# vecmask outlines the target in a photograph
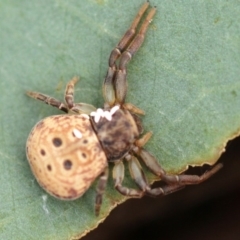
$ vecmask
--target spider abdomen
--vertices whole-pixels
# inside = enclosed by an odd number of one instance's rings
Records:
[[[107,160],[104,152],[96,136],[89,120],[81,115],[55,115],[44,119],[37,123],[30,133],[27,143],[27,156],[32,170],[37,180],[42,187],[52,195],[58,198],[67,200],[79,198],[89,187],[92,183],[104,170],[107,166]]]

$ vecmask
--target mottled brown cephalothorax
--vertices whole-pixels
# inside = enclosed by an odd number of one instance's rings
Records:
[[[96,108],[90,104],[74,102],[74,88],[78,78],[74,77],[67,85],[65,92],[65,103],[41,93],[37,92],[26,92],[29,96],[44,102],[69,114],[48,117],[36,124],[29,135],[26,147],[27,157],[34,175],[41,186],[49,193],[60,199],[75,199],[84,194],[97,177],[99,178],[95,203],[95,212],[98,216],[101,207],[102,199],[108,176],[108,162],[114,162],[112,174],[115,188],[122,194],[129,197],[140,197],[144,195],[154,196],[165,195],[180,189],[186,185],[199,183],[207,179],[220,169],[222,165],[218,164],[209,171],[200,176],[194,175],[168,175],[160,165],[156,158],[143,148],[153,134],[149,132],[140,137],[143,129],[139,115],[144,115],[144,111],[130,103],[125,102],[127,90],[127,64],[143,43],[146,31],[156,12],[156,6],[149,9],[149,2],[145,2],[140,9],[133,22],[120,41],[110,54],[108,70],[102,88],[104,100],[104,108]],[[148,169],[166,183],[163,187],[151,188],[138,160],[144,162]],[[134,189],[122,185],[125,171],[124,161],[128,162],[129,173],[140,189]],[[138,28],[140,21],[144,15],[142,25]]]
[[[112,116],[112,120],[108,121],[106,118],[102,118],[96,123],[93,118],[92,121],[93,127],[104,150],[106,154],[108,161],[120,160],[129,152],[133,145],[136,140],[139,136],[138,128],[131,114],[127,110],[123,110],[119,109],[119,110],[115,112]]]

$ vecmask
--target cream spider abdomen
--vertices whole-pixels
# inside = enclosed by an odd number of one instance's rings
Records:
[[[112,119],[110,121],[103,117],[97,122],[94,121],[94,117],[92,120],[92,123],[97,135],[100,142],[106,154],[107,158],[109,162],[122,159],[130,150],[133,144],[139,136],[138,128],[131,114],[126,110],[119,109],[112,115]]]
[[[61,199],[75,199],[81,196],[89,187],[96,178],[103,172],[107,165],[107,160],[105,155],[91,125],[89,117],[84,115],[58,115],[46,118],[36,124],[32,130],[27,141],[27,157],[34,175],[41,186],[52,195]]]

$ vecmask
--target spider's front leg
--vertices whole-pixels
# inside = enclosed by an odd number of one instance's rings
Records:
[[[105,99],[105,107],[111,107],[116,104],[123,105],[125,100],[127,89],[127,85],[126,74],[127,76],[126,66],[127,64],[143,43],[146,31],[156,11],[156,8],[151,8],[144,21],[138,33],[136,35],[136,29],[143,15],[149,6],[149,2],[145,2],[140,9],[132,24],[118,44],[114,50],[111,53],[109,60],[109,67],[103,86],[103,95]],[[116,63],[117,59],[119,59],[119,67]]]

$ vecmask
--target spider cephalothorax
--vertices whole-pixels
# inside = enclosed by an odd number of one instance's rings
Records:
[[[143,42],[146,31],[156,12],[156,7],[150,8],[138,32],[136,30],[141,19],[149,7],[149,3],[145,2],[141,7],[132,24],[111,54],[109,60],[109,67],[103,85],[103,94],[105,101],[103,109],[97,109],[93,106],[85,103],[74,103],[73,95],[77,77],[73,78],[67,85],[65,93],[65,103],[37,92],[27,92],[28,95],[70,114],[47,117],[34,126],[28,138],[26,149],[28,159],[32,170],[39,184],[48,192],[58,198],[71,200],[80,197],[90,186],[95,179],[99,177],[96,200],[95,213],[99,214],[103,193],[106,185],[108,174],[108,162],[114,162],[113,175],[115,187],[121,194],[132,197],[140,197],[145,194],[155,196],[170,193],[190,184],[197,184],[207,179],[220,169],[222,165],[218,164],[209,171],[200,176],[194,175],[168,175],[159,164],[154,156],[143,148],[151,136],[150,132],[140,137],[143,130],[139,115],[145,114],[142,110],[129,103],[125,103],[127,88],[127,71],[126,66]],[[151,188],[147,181],[138,159],[144,162],[148,169],[166,183],[162,188]],[[132,189],[121,185],[124,178],[124,160],[128,161],[129,172],[140,189]]]
[[[132,148],[134,143],[139,136],[139,132],[136,124],[132,116],[129,111],[123,109],[119,109],[112,115],[112,119],[110,121],[106,118],[102,117],[97,123],[94,118],[92,121],[93,127],[96,133],[106,155],[109,162],[110,161],[121,160]]]

